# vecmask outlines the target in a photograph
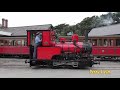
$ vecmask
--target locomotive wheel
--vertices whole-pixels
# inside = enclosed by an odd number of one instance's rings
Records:
[[[58,66],[53,66],[53,63],[52,65],[51,63],[50,68],[54,69],[58,69],[60,67]]]
[[[37,63],[37,61],[30,61],[30,67],[34,66],[38,66]]]
[[[85,67],[86,66],[80,65],[79,64],[78,69],[84,69]]]
[[[92,65],[88,66],[91,67],[92,67]]]
[[[53,66],[50,68],[54,69],[58,69],[58,67],[57,66]]]
[[[30,66],[32,69],[36,69],[40,68],[40,64],[39,66],[36,61],[32,61],[31,63],[30,61]]]

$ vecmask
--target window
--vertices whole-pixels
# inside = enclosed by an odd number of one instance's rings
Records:
[[[116,39],[116,46],[120,46],[120,39]]]
[[[3,40],[0,40],[0,46],[3,46],[4,44]]]
[[[12,40],[9,40],[9,41],[8,45],[11,46],[12,44]]]
[[[17,41],[17,45],[20,46],[21,46],[21,41],[19,41],[21,40]]]
[[[22,45],[23,46],[24,46],[24,42],[25,43],[23,39],[21,43]]]
[[[107,39],[104,39],[104,46],[107,46],[108,44],[108,43]]]
[[[111,38],[109,41],[108,39],[108,44],[109,46],[113,46],[113,40]]]
[[[102,39],[99,39],[99,46],[102,46]]]
[[[93,39],[92,41],[92,45],[95,46],[97,46],[97,39]]]
[[[4,42],[4,46],[8,46],[8,40],[5,40]]]
[[[15,45],[16,47],[16,41],[14,39],[12,43],[14,47]]]
[[[114,46],[114,40],[111,40],[111,46]]]
[[[24,44],[24,46],[27,46],[27,41],[25,39]]]

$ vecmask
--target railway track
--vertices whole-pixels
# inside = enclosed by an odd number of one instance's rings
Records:
[[[4,58],[0,58],[0,68],[16,68],[20,67],[18,68],[26,67],[24,68],[28,67],[29,69],[29,64],[25,64],[25,62],[23,62],[27,59],[18,59]],[[90,69],[100,69],[98,70],[103,69],[116,70],[120,70],[120,62],[118,61],[100,61],[100,65],[96,64],[98,65],[93,65],[93,67],[91,68],[87,68]]]
[[[118,67],[109,67],[105,66],[107,67],[94,67],[90,69],[95,69],[104,70],[108,69],[109,70],[120,70],[120,66]]]

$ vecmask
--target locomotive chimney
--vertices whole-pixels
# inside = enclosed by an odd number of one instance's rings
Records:
[[[8,20],[6,18],[5,23],[5,28],[9,27],[8,26]]]
[[[88,30],[85,30],[85,42],[88,42]]]
[[[8,20],[3,18],[2,19],[2,28],[7,28],[8,26]]]
[[[2,20],[2,26],[4,29],[4,24],[5,24],[4,21],[5,23],[5,19],[3,17]]]

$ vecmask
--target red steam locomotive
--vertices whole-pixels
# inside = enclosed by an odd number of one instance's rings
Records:
[[[30,60],[28,61],[26,61],[26,63],[30,63],[30,66],[44,65],[48,65],[52,67],[67,66],[71,66],[76,68],[83,67],[92,67],[93,63],[94,65],[95,63],[93,60],[93,56],[91,55],[92,49],[92,47],[90,43],[85,42],[85,43],[77,41],[79,40],[79,38],[77,34],[72,35],[72,41],[68,42],[65,41],[65,38],[60,38],[60,42],[56,42],[56,35],[53,29],[48,29],[50,30],[46,29],[48,30],[27,30],[27,46],[29,46],[30,54]],[[42,34],[42,45],[38,47],[37,48],[37,60],[33,59],[33,55],[34,39],[34,34],[37,32],[41,32]]]

